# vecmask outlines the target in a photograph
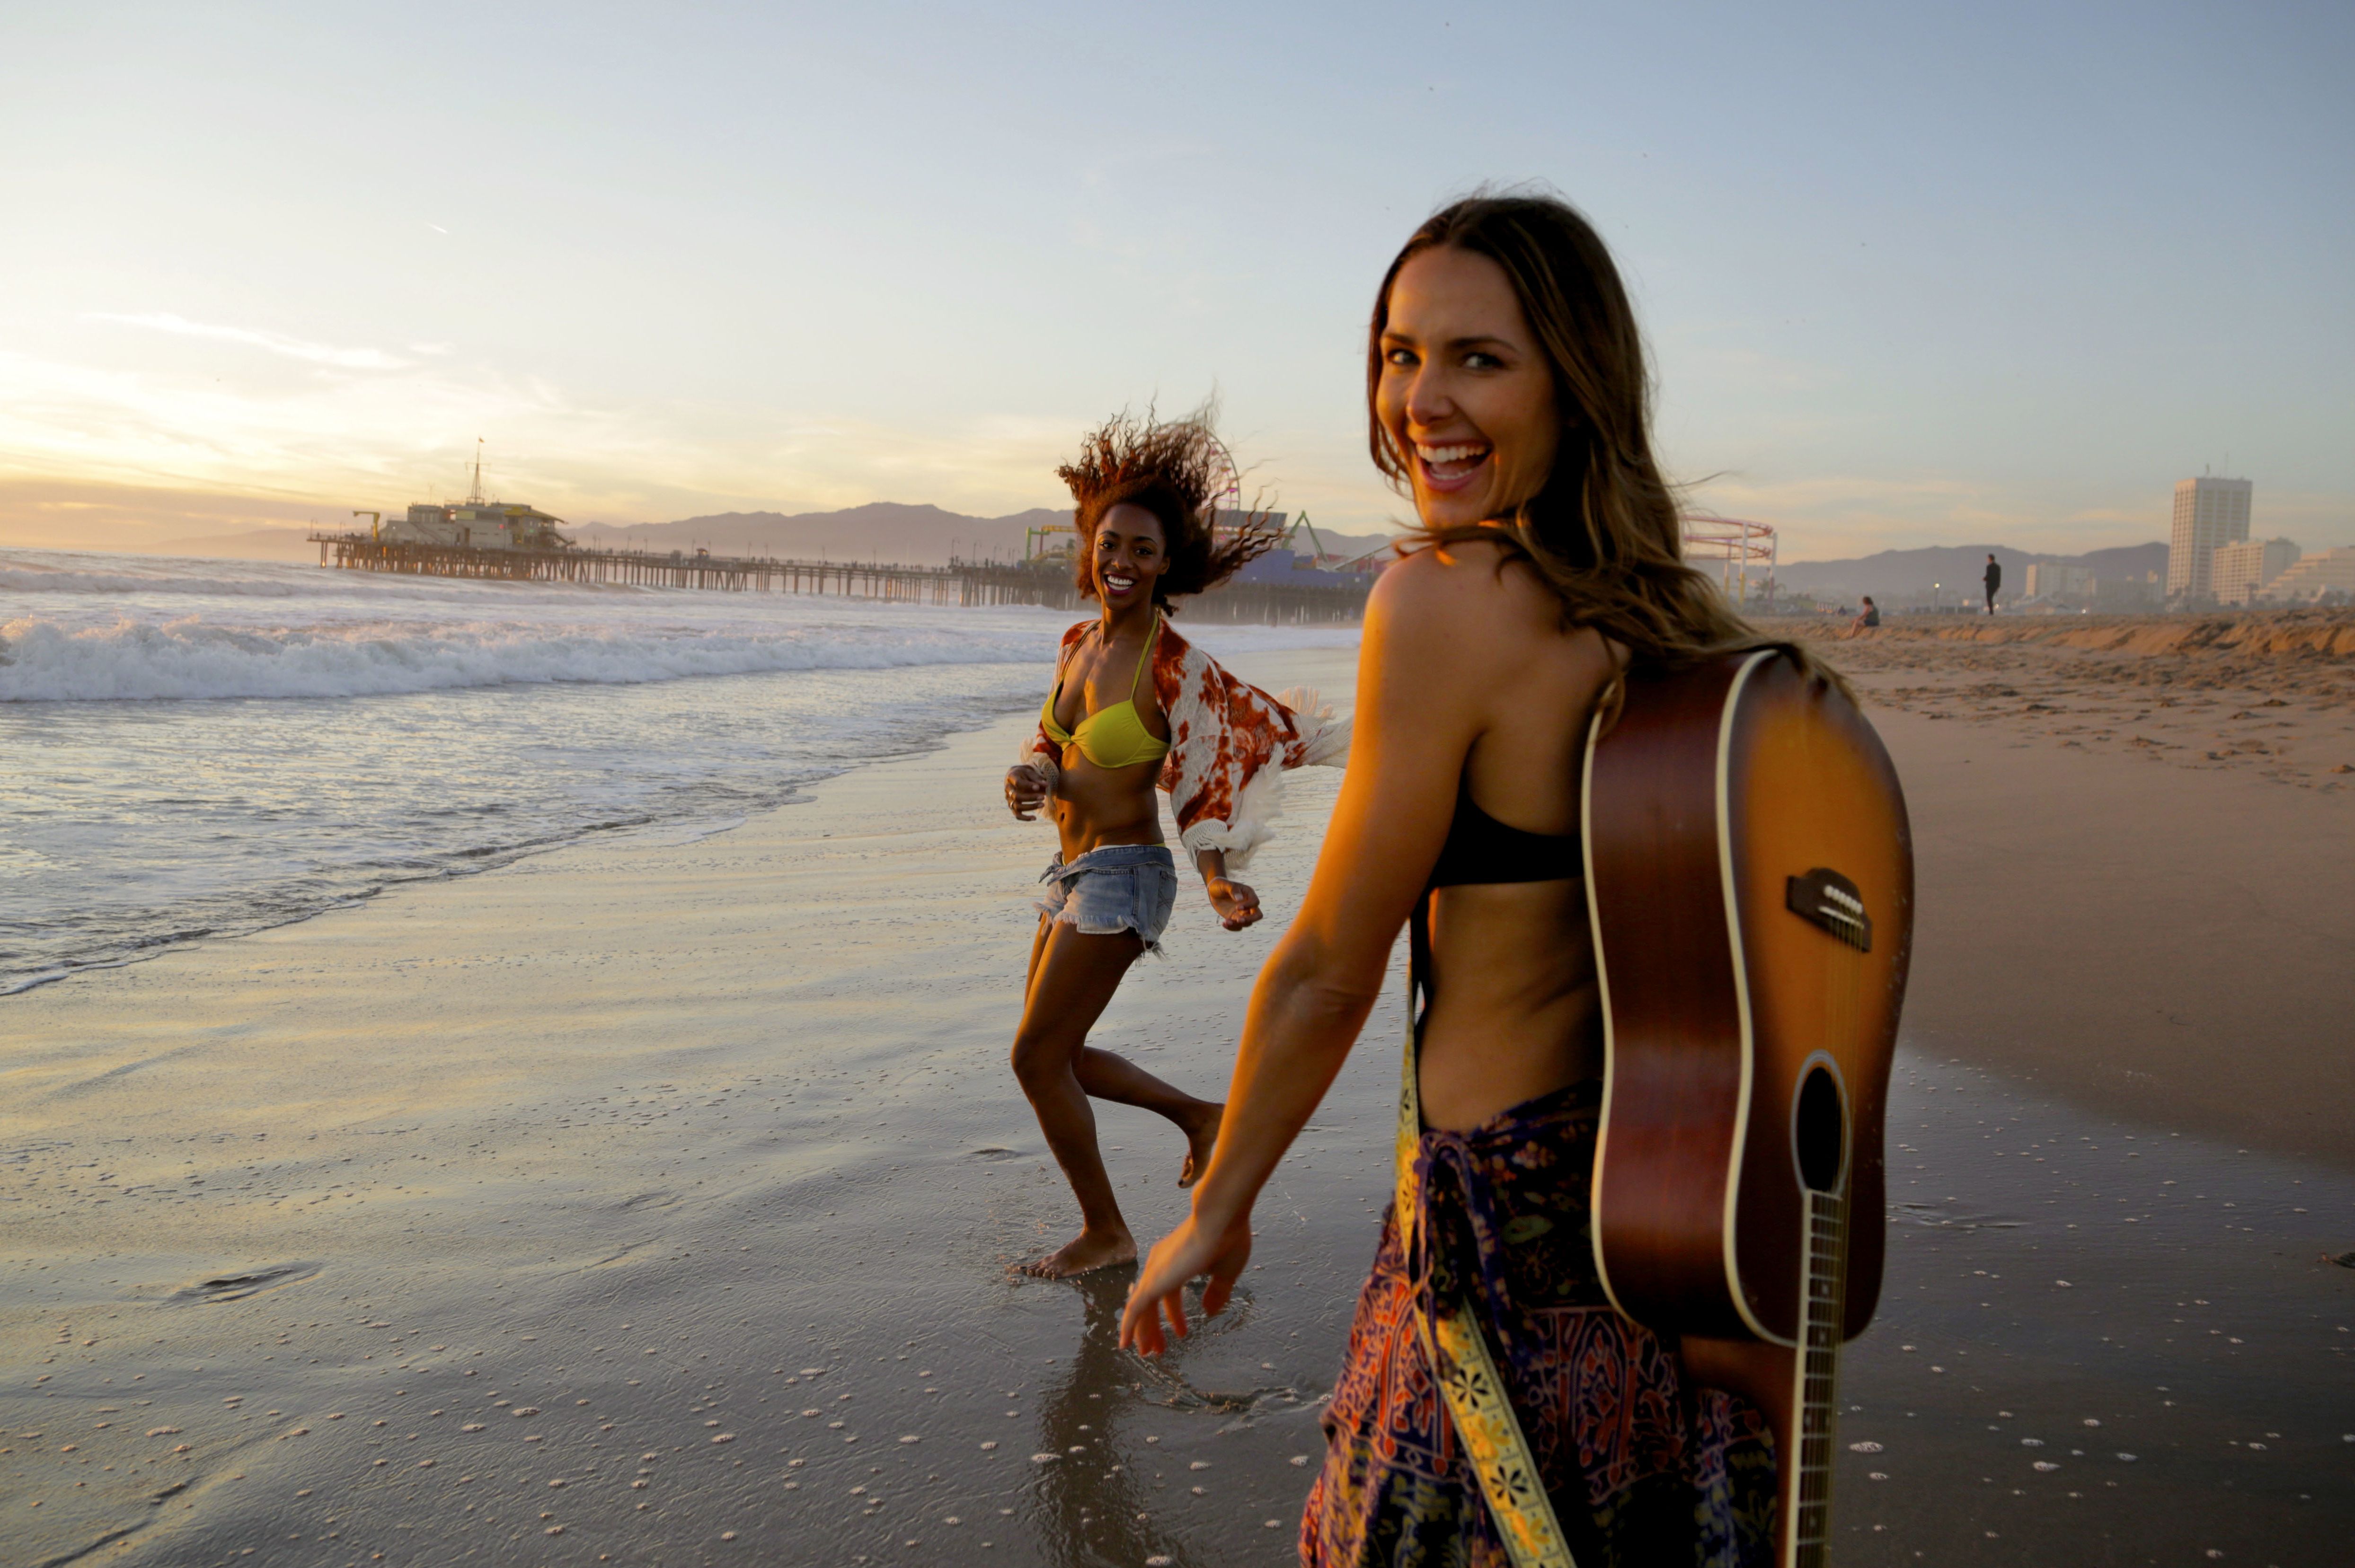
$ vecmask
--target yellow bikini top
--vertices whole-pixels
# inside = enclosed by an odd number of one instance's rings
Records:
[[[1159,618],[1157,611],[1134,676],[1129,699],[1084,716],[1071,731],[1063,730],[1055,716],[1062,683],[1060,676],[1041,712],[1041,728],[1059,746],[1077,745],[1083,758],[1099,768],[1113,768],[1161,760],[1170,751],[1169,742],[1152,736],[1135,705],[1135,693],[1158,638]]]

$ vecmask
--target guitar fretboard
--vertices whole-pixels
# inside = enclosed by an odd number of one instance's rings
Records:
[[[1799,1356],[1796,1467],[1785,1501],[1792,1510],[1789,1568],[1820,1568],[1828,1563],[1832,1473],[1835,1446],[1837,1369],[1844,1318],[1846,1200],[1843,1194],[1808,1190],[1805,1192],[1806,1231],[1806,1268]]]

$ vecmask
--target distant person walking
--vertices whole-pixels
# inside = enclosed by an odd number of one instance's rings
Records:
[[[1995,614],[1995,599],[2000,586],[2002,574],[2000,566],[1993,553],[1989,553],[1984,574],[1987,610],[1989,615]]]
[[[1224,928],[1237,932],[1263,918],[1256,894],[1231,875],[1266,837],[1277,803],[1278,770],[1344,760],[1349,728],[1297,691],[1278,699],[1232,677],[1167,624],[1172,600],[1215,587],[1275,542],[1259,529],[1220,542],[1212,530],[1216,444],[1205,418],[1164,423],[1117,418],[1087,438],[1079,461],[1058,471],[1076,499],[1078,590],[1102,609],[1062,637],[1054,686],[1004,789],[1018,820],[1045,809],[1060,830],[1060,850],[1049,867],[1011,1065],[1082,1209],[1082,1232],[1058,1251],[1023,1266],[1027,1273],[1054,1278],[1133,1260],[1137,1254],[1100,1154],[1091,1097],[1150,1109],[1176,1123],[1189,1141],[1178,1185],[1190,1187],[1207,1168],[1224,1107],[1181,1092],[1119,1055],[1087,1045],[1087,1036],[1138,955],[1157,948],[1178,888],[1174,858],[1163,842],[1156,786],[1170,792],[1180,835]]]
[[[1853,636],[1863,630],[1880,627],[1881,622],[1880,610],[1871,596],[1864,596],[1862,599],[1862,610],[1852,620],[1849,635]]]

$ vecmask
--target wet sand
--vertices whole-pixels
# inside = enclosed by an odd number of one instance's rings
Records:
[[[246,939],[204,947],[0,1001],[0,1221],[9,1237],[0,1317],[0,1530],[9,1563],[1284,1563],[1321,1440],[1316,1427],[1386,1192],[1399,1012],[1394,991],[1262,1207],[1259,1259],[1231,1312],[1163,1366],[1112,1347],[1124,1271],[1052,1285],[1007,1272],[1069,1234],[1072,1208],[1005,1066],[1045,828],[1011,823],[996,799],[1012,726],[834,779],[808,800],[696,842],[611,838]],[[2346,796],[2149,766],[1886,707],[1875,710],[1907,779],[1923,854],[1921,954],[1891,1120],[1894,1240],[1883,1316],[1848,1355],[1838,1518],[1844,1562],[2330,1562],[2355,1538],[2355,1272],[2324,1260],[2355,1247],[2355,1181],[2344,1159],[2346,1033],[2303,1033],[2346,972],[2245,927],[2268,896],[2211,912],[2210,931],[2278,1003],[2197,1013],[2171,1056],[2129,1014],[2151,985],[2204,996],[2148,878],[2051,857],[2132,811],[2275,810],[2240,842],[2237,886],[2309,875],[2327,938],[2349,903],[2318,837],[2345,825]],[[1298,897],[1339,775],[1309,769],[1252,874],[1273,918],[1235,936],[1183,896],[1164,963],[1141,965],[1097,1038],[1199,1093],[1222,1085],[1248,980]],[[1100,1107],[1102,1139],[1132,1225],[1150,1238],[1182,1213],[1177,1133],[1146,1114]],[[1293,653],[1238,664],[1266,684],[1307,681],[1348,700],[1345,658]],[[1987,877],[2022,833],[2050,852],[2004,874],[2005,911],[1980,914]]]

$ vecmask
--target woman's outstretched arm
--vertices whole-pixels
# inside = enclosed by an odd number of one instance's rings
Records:
[[[1486,671],[1506,653],[1494,612],[1495,570],[1487,550],[1423,552],[1389,569],[1369,597],[1359,664],[1356,728],[1340,796],[1300,913],[1264,966],[1251,999],[1223,1121],[1209,1169],[1195,1190],[1191,1217],[1151,1250],[1123,1318],[1122,1342],[1153,1354],[1164,1350],[1163,1319],[1181,1337],[1188,1331],[1179,1293],[1188,1279],[1209,1274],[1203,1309],[1219,1312],[1250,1256],[1251,1213],[1260,1190],[1331,1085],[1378,995],[1394,941],[1438,859],[1465,758],[1486,722]]]

